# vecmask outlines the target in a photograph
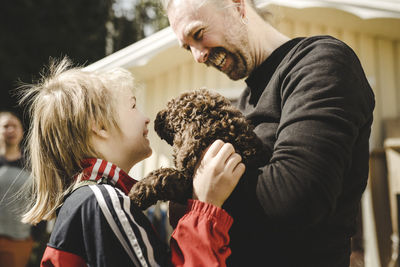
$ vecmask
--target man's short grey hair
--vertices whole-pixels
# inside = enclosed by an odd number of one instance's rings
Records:
[[[197,8],[200,7],[208,2],[213,2],[220,5],[225,1],[219,0],[199,0],[198,3]],[[171,6],[169,5],[175,1],[173,0],[160,0],[162,5],[164,9],[164,10],[168,11],[168,8]]]
[[[220,0],[202,0],[198,2],[198,4],[197,9],[208,2],[213,2],[218,5],[222,6],[222,5],[224,1]],[[165,11],[168,11],[169,5],[175,1],[173,0],[160,0],[161,3]],[[250,3],[253,8],[254,6],[254,0],[246,0],[246,2]]]

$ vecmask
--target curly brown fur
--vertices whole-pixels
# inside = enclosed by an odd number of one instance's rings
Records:
[[[155,122],[155,129],[158,135],[173,147],[174,163],[177,171],[181,174],[179,179],[171,179],[175,182],[169,186],[168,173],[163,169],[152,173],[139,182],[132,188],[130,196],[143,210],[159,200],[173,200],[182,203],[191,197],[192,179],[196,165],[204,150],[217,139],[233,144],[236,152],[240,154],[247,168],[259,166],[265,158],[265,153],[263,145],[254,132],[252,126],[238,109],[231,105],[230,101],[218,94],[207,90],[203,89],[184,93],[168,102],[167,107],[158,113]],[[162,183],[157,180],[164,180],[164,186],[155,186]]]
[[[129,194],[129,196],[140,208],[145,209],[156,203],[158,200],[167,201],[173,201],[179,203],[185,203],[186,200],[192,196],[192,180],[184,176],[182,172],[171,168],[160,168],[147,175],[144,182],[141,181],[135,184]]]

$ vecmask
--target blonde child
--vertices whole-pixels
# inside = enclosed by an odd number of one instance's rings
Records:
[[[47,247],[42,259],[42,266],[170,266],[198,266],[225,265],[225,259],[230,255],[228,231],[233,220],[221,207],[236,185],[244,171],[244,166],[231,145],[218,140],[211,145],[205,154],[194,177],[194,199],[188,201],[186,214],[179,222],[171,238],[171,248],[161,242],[147,218],[126,196],[135,181],[127,173],[135,164],[150,156],[152,152],[147,136],[149,119],[138,110],[133,92],[134,82],[130,72],[120,69],[104,72],[86,72],[79,68],[73,68],[66,58],[57,63],[52,63],[49,68],[49,75],[35,85],[25,88],[21,102],[30,104],[32,121],[28,141],[28,153],[34,180],[35,199],[31,208],[23,217],[23,221],[35,224],[42,220],[48,220],[56,217],[56,222]]]

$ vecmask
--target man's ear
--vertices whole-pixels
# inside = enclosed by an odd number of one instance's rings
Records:
[[[94,123],[93,122],[91,129],[94,134],[99,137],[105,139],[109,137],[109,132],[105,127],[105,126],[100,124]]]
[[[237,3],[237,10],[243,19],[244,18],[246,17],[246,0],[232,0],[236,5]]]

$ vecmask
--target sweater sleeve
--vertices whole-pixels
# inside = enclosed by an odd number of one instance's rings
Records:
[[[54,248],[47,246],[47,247],[43,255],[41,262],[41,267],[75,267],[87,267],[86,263],[83,258],[75,254],[64,251],[58,250]]]
[[[299,48],[289,61],[286,68],[279,70],[281,79],[280,85],[281,113],[271,160],[262,170],[257,183],[257,196],[266,214],[276,225],[302,228],[318,223],[334,212],[339,202],[359,197],[365,187],[368,171],[368,141],[374,105],[374,98],[358,59],[352,50],[340,41],[332,39],[327,39]]]
[[[188,206],[187,213],[180,219],[176,228],[172,234],[170,243],[171,249],[171,259],[173,266],[226,266],[225,262],[231,252],[228,246],[229,242],[229,237],[228,232],[234,220],[222,209],[207,203],[201,202],[197,200],[188,200]]]

